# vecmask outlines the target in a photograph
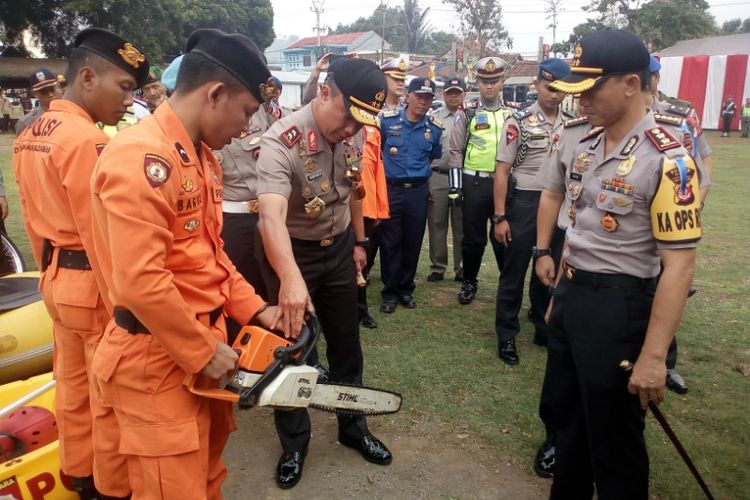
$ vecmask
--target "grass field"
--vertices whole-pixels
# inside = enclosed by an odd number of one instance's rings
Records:
[[[532,457],[543,438],[543,428],[536,414],[546,353],[531,342],[532,329],[525,316],[527,303],[522,311],[522,333],[517,340],[522,364],[511,368],[498,361],[493,326],[497,273],[487,251],[477,298],[470,306],[459,306],[456,300],[457,284],[450,279],[437,284],[425,283],[429,262],[425,246],[420,264],[418,286],[415,295],[420,307],[410,312],[400,308],[390,317],[377,313],[380,282],[370,288],[371,310],[381,326],[376,330],[362,330],[368,385],[387,387],[404,393],[406,408],[392,419],[405,430],[419,422],[431,422],[455,438],[474,444],[497,457],[497,463],[510,463],[531,475]],[[750,483],[750,385],[750,264],[750,227],[746,210],[750,172],[750,139],[723,139],[708,131],[713,152],[715,178],[703,218],[704,239],[700,245],[696,281],[699,293],[690,300],[678,334],[680,353],[678,365],[691,390],[683,397],[670,392],[662,408],[717,498],[748,498]],[[652,473],[652,495],[656,498],[682,499],[703,498],[699,488],[653,417],[648,418],[647,431]],[[0,136],[0,161],[11,206],[11,215],[6,222],[11,237],[23,250],[28,263],[32,260],[21,222],[15,184],[10,167],[10,135]]]

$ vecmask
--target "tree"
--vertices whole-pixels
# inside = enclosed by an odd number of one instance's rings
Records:
[[[720,34],[725,35],[737,34],[750,32],[750,16],[743,21],[739,18],[732,19],[724,22],[720,30]]]
[[[479,47],[479,57],[485,56],[487,49],[499,49],[504,45],[510,47],[512,42],[508,35],[508,31],[502,26],[502,9],[500,3],[493,0],[444,0],[445,3],[451,5],[456,11],[459,17],[461,32],[469,42]]]
[[[426,17],[429,12],[429,6],[422,11],[418,4],[418,0],[404,0],[404,6],[402,12],[402,17],[407,36],[407,51],[414,53],[420,52],[424,45],[424,41],[426,36],[429,31],[429,25],[427,22]]]
[[[270,0],[188,0],[185,7],[184,24],[183,32],[185,36],[198,27],[216,28],[230,33],[235,32],[243,34],[254,40],[261,50],[271,45],[275,37],[273,26],[273,10]]]
[[[424,44],[423,53],[431,55],[440,56],[451,50],[453,42],[456,40],[455,34],[442,31],[433,31],[426,36]]]

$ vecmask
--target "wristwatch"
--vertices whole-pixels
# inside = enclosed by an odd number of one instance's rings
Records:
[[[505,221],[506,221],[506,215],[504,214],[493,214],[491,218],[491,221],[495,224]]]
[[[551,255],[551,251],[549,248],[545,249],[540,249],[536,247],[532,247],[532,256],[536,258],[545,256],[549,256]]]
[[[365,238],[364,240],[358,241],[355,242],[355,246],[358,246],[363,248],[367,250],[369,247],[369,238]]]

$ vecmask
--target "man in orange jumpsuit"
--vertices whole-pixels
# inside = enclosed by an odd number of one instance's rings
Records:
[[[150,116],[115,136],[101,156],[92,177],[92,207],[94,247],[99,271],[108,286],[115,313],[94,356],[93,369],[103,399],[113,407],[121,430],[120,451],[127,456],[134,499],[219,499],[226,470],[220,454],[234,425],[231,403],[197,396],[184,387],[187,377],[199,376],[202,384],[217,386],[216,380],[235,368],[237,355],[226,343],[225,313],[241,324],[255,321],[270,328],[276,323],[278,307],[269,307],[233,266],[223,250],[220,235],[222,220],[222,171],[212,153],[238,136],[273,88],[262,54],[249,38],[212,29],[198,29],[189,36],[173,95]]]
[[[119,454],[117,425],[111,409],[100,407],[93,385],[89,385],[91,360],[111,313],[105,288],[98,288],[88,257],[93,253],[90,204],[90,177],[98,157],[109,138],[95,125],[97,121],[109,124],[117,123],[132,103],[132,92],[142,84],[148,71],[148,61],[136,47],[116,35],[100,29],[88,29],[77,35],[67,71],[68,86],[62,99],[51,101],[49,110],[22,132],[14,144],[13,166],[19,188],[25,224],[37,266],[42,272],[40,284],[44,302],[52,319],[55,345],[56,414],[60,437],[60,458],[63,472],[72,477],[75,488],[83,498],[100,498],[94,487],[94,478],[99,493],[113,497],[125,497],[131,493],[124,458]]]

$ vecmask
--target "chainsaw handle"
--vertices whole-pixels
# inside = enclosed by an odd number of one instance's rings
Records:
[[[293,364],[298,365],[304,364],[315,347],[319,339],[321,331],[320,323],[316,315],[308,312],[305,322],[302,326],[301,332],[295,343],[290,346],[282,348],[280,347],[275,350],[274,355],[276,359],[281,360],[283,365]],[[292,358],[301,351],[302,354],[297,361]]]

